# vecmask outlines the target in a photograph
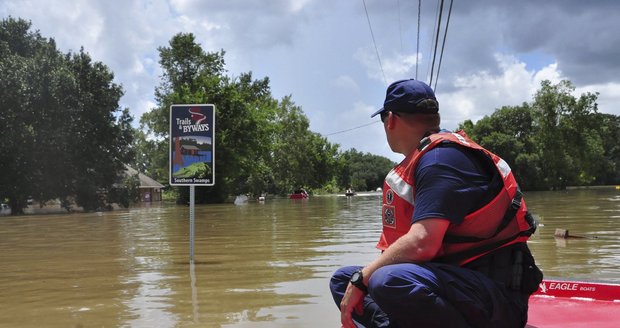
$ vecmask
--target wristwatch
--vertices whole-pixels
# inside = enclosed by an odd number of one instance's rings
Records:
[[[350,283],[362,291],[367,294],[368,290],[366,286],[364,285],[363,278],[362,270],[360,269],[359,269],[352,274],[350,281]]]

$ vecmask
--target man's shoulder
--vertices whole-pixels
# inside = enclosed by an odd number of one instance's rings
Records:
[[[450,164],[458,165],[463,163],[463,161],[470,161],[473,150],[450,142],[444,142],[427,151],[427,152],[420,157],[420,164],[424,165],[441,164]]]

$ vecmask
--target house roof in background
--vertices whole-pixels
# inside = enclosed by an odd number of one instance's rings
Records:
[[[130,165],[125,165],[126,171],[128,175],[133,175],[138,174],[139,179],[140,183],[140,188],[164,188],[164,185],[144,174],[139,172],[135,169],[129,166]]]

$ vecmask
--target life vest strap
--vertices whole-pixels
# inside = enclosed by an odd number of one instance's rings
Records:
[[[522,202],[522,193],[518,187],[517,191],[505,213],[501,221],[493,235],[489,237],[484,238],[472,236],[446,235],[444,237],[443,242],[448,244],[465,243],[470,243],[483,241],[492,238],[496,236],[504,229],[505,229],[516,216],[517,211],[521,208]]]
[[[440,257],[433,260],[434,262],[449,263],[457,263],[463,260],[476,257],[478,255],[487,253],[499,248],[504,245],[520,237],[529,237],[535,230],[535,226],[530,226],[529,230],[522,231],[516,234],[509,237],[489,244],[485,244],[475,248],[470,249],[456,253]]]

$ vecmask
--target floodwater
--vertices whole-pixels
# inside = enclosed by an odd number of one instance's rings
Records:
[[[380,194],[374,193],[349,198],[338,196],[312,197],[307,200],[269,199],[264,203],[251,202],[246,205],[200,205],[196,207],[194,264],[189,264],[189,207],[173,205],[154,205],[113,212],[10,217],[0,216],[0,327],[339,327],[339,314],[329,294],[328,278],[340,266],[367,263],[377,255],[374,245],[380,233]],[[538,215],[541,225],[530,243],[538,263],[548,277],[611,281],[620,282],[620,191],[613,189],[526,193],[526,200],[531,211]],[[588,238],[561,240],[554,238],[555,229],[568,229],[570,234]]]

